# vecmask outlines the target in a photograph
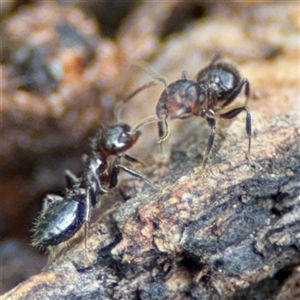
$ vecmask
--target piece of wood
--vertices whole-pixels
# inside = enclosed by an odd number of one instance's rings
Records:
[[[256,112],[253,116],[253,124],[260,124],[253,134],[252,155],[257,168],[250,167],[245,157],[247,142],[244,131],[244,121],[242,117],[232,122],[230,127],[223,127],[218,134],[217,149],[211,156],[205,170],[201,171],[201,152],[207,143],[195,132],[191,138],[175,146],[169,163],[148,175],[151,181],[162,186],[158,191],[151,190],[147,185],[139,185],[134,181],[125,182],[121,188],[126,197],[134,196],[125,202],[116,188],[100,199],[101,205],[95,211],[90,227],[88,242],[88,252],[86,256],[82,237],[68,249],[52,257],[53,261],[39,274],[30,278],[5,295],[3,299],[210,299],[223,299],[264,279],[270,277],[283,268],[300,263],[300,199],[299,195],[300,163],[299,143],[300,130],[297,113],[266,120]]]

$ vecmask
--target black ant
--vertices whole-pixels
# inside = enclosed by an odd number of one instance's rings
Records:
[[[85,225],[85,244],[87,225],[91,216],[91,210],[96,205],[98,196],[107,193],[104,184],[108,182],[108,187],[112,188],[116,186],[118,182],[118,174],[120,170],[123,170],[131,175],[141,179],[151,186],[153,185],[146,178],[136,171],[126,166],[120,165],[121,157],[131,162],[138,163],[142,163],[124,152],[134,146],[141,134],[140,127],[153,122],[157,122],[157,116],[152,116],[143,120],[132,129],[128,124],[122,123],[106,128],[101,129],[93,139],[91,144],[92,152],[90,156],[85,155],[83,159],[84,165],[84,170],[81,178],[76,177],[72,172],[66,170],[66,176],[67,188],[64,196],[50,194],[45,197],[41,214],[37,219],[35,225],[32,244],[37,247],[44,250],[60,244],[67,241],[71,238]],[[115,156],[110,172],[108,158],[111,156]],[[154,85],[146,84],[144,88]],[[134,91],[131,95],[131,97],[137,93]]]
[[[169,132],[167,118],[176,119],[183,119],[195,116],[205,118],[211,130],[203,161],[203,168],[204,168],[214,142],[216,125],[216,118],[230,119],[235,118],[241,111],[246,111],[246,132],[249,138],[247,157],[251,163],[250,151],[251,145],[251,117],[249,109],[246,105],[236,108],[222,114],[222,109],[234,101],[245,85],[246,104],[250,95],[250,85],[248,79],[244,78],[242,79],[236,67],[229,63],[220,60],[220,56],[216,55],[211,61],[208,66],[200,71],[197,76],[196,81],[190,80],[186,72],[182,72],[182,79],[176,81],[167,86],[163,78],[156,78],[164,83],[165,89],[161,95],[156,106],[156,115],[160,120],[158,123],[158,132],[159,136],[156,142],[160,143],[168,138]]]

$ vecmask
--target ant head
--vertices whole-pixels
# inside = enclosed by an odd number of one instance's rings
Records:
[[[158,103],[156,107],[156,113],[159,118],[163,118],[163,115],[170,116],[171,119],[184,119],[190,117],[194,115],[198,117],[206,100],[206,91],[200,87],[198,83],[191,80],[181,79],[169,85],[163,92],[159,99]]]
[[[134,145],[141,134],[141,132],[137,130],[135,131],[131,131],[131,127],[128,124],[122,123],[114,126],[109,127],[101,132],[96,138],[94,142],[94,150],[106,156],[112,155],[116,155],[125,151],[129,149]]]

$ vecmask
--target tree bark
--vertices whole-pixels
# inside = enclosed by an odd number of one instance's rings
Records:
[[[252,288],[256,288],[256,293],[267,293],[267,299],[274,299],[282,282],[266,291],[266,285],[259,289],[258,285],[268,279],[271,286],[274,274],[300,263],[300,200],[299,193],[300,165],[299,142],[300,131],[298,115],[294,113],[273,119],[265,119],[258,113],[253,113],[253,140],[251,153],[257,167],[251,167],[245,157],[247,142],[244,131],[245,120],[241,117],[219,130],[215,150],[211,155],[205,170],[201,170],[202,152],[207,142],[196,132],[187,139],[174,147],[169,162],[148,174],[149,180],[160,187],[157,191],[134,180],[126,181],[117,189],[112,190],[100,199],[99,207],[94,210],[88,237],[87,251],[85,252],[83,234],[67,247],[52,254],[51,260],[41,273],[30,278],[2,297],[5,299],[214,299],[249,297]]]

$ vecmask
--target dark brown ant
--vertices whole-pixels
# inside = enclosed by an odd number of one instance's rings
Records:
[[[183,119],[195,116],[205,118],[211,130],[203,161],[203,169],[205,165],[214,142],[216,125],[216,118],[230,119],[235,118],[241,111],[246,111],[246,132],[249,138],[247,157],[251,163],[250,151],[251,145],[251,116],[248,106],[242,106],[223,113],[223,109],[235,100],[244,85],[245,87],[246,104],[250,94],[250,85],[247,78],[242,79],[236,67],[229,63],[220,60],[220,56],[216,55],[211,61],[208,66],[199,72],[197,76],[196,81],[190,80],[186,72],[182,72],[182,79],[176,81],[167,86],[165,82],[162,78],[156,78],[164,82],[165,88],[159,99],[156,108],[156,115],[161,121],[158,122],[158,132],[159,136],[156,142],[160,143],[168,138],[169,132],[167,121],[168,116],[172,119]]]
[[[136,171],[126,166],[120,165],[121,157],[131,162],[141,163],[137,160],[124,152],[134,146],[141,134],[139,128],[147,124],[158,121],[155,115],[143,120],[132,129],[128,124],[123,123],[101,129],[92,140],[91,144],[92,152],[89,156],[85,155],[83,160],[84,164],[84,170],[81,178],[76,177],[72,172],[66,171],[67,188],[63,197],[50,194],[45,197],[42,211],[35,224],[32,244],[37,247],[43,250],[48,249],[67,241],[74,236],[85,224],[85,231],[87,230],[87,225],[90,219],[92,208],[96,205],[98,196],[107,193],[104,184],[108,182],[108,187],[112,188],[116,186],[118,182],[118,174],[121,169],[133,176],[143,180],[148,184],[153,187],[151,183],[142,175]],[[115,156],[111,169],[109,169],[108,157]],[[85,232],[85,243],[87,236]]]

